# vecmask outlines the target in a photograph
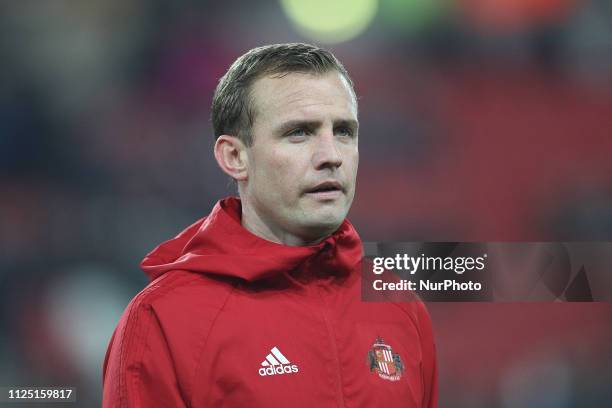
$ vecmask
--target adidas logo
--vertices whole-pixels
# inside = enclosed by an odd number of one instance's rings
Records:
[[[289,360],[283,355],[277,347],[273,347],[268,355],[267,355],[265,360],[261,363],[261,367],[258,372],[260,376],[266,376],[287,374],[296,373],[299,371],[298,366],[294,364],[291,364]]]

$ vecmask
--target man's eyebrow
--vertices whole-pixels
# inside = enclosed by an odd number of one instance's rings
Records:
[[[277,133],[285,133],[292,130],[299,128],[315,129],[321,126],[321,121],[297,120],[290,120],[285,122],[284,122],[277,127]]]
[[[316,129],[321,126],[322,122],[317,120],[290,120],[279,125],[276,130],[279,133],[283,133],[299,128]],[[347,127],[356,130],[360,127],[357,120],[351,119],[339,119],[334,121],[333,126],[334,128],[339,127]]]
[[[351,119],[340,119],[342,120],[334,121],[334,128],[339,127],[346,127],[350,128],[354,130],[358,130],[359,126],[359,124],[357,120]]]

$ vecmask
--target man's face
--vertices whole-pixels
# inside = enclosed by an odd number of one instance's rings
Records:
[[[353,199],[358,165],[358,127],[356,102],[350,87],[342,75],[335,71],[320,75],[293,73],[280,77],[265,77],[257,80],[252,87],[254,122],[252,129],[253,144],[247,149],[248,165],[248,175],[242,191],[244,205],[251,206],[263,223],[272,231],[278,234],[288,234],[307,239],[316,239],[333,233],[345,218]]]

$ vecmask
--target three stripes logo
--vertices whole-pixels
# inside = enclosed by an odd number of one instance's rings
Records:
[[[258,372],[260,376],[266,376],[286,374],[297,373],[299,370],[297,365],[291,363],[281,352],[276,346],[272,348],[270,353],[266,356],[265,360],[261,363],[261,367]]]

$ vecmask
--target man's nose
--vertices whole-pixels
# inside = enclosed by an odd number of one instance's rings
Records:
[[[342,164],[342,157],[338,148],[336,138],[332,130],[325,131],[317,137],[316,150],[314,154],[314,164],[316,169],[331,168],[339,168]]]

